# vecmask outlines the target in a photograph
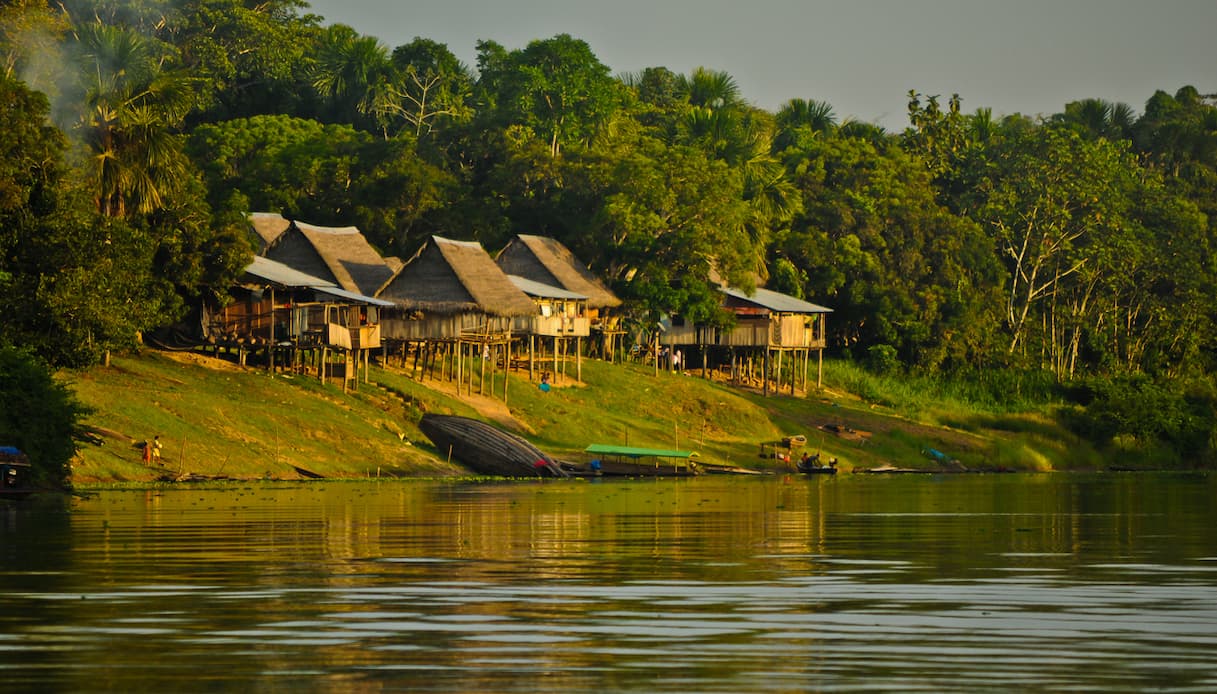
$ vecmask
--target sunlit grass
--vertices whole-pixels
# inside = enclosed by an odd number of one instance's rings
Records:
[[[496,374],[494,396],[457,398],[450,382],[419,381],[411,371],[372,367],[370,381],[345,394],[337,383],[322,384],[314,377],[268,373],[196,357],[181,358],[151,351],[114,359],[114,365],[68,376],[81,401],[95,409],[87,424],[106,433],[100,446],[85,445],[74,471],[80,481],[146,481],[163,474],[193,473],[249,479],[296,478],[295,466],[331,477],[431,477],[469,474],[438,456],[416,425],[426,411],[478,417],[516,431],[557,457],[577,460],[592,442],[698,451],[702,461],[790,471],[791,466],[761,455],[760,443],[794,435],[805,435],[808,449],[840,460],[842,471],[878,466],[936,467],[923,451],[941,450],[972,469],[1005,468],[1036,470],[1095,466],[1095,455],[1055,421],[1050,391],[1031,379],[1019,384],[1006,375],[973,383],[922,376],[878,377],[848,362],[826,361],[824,387],[795,395],[766,393],[701,378],[699,373],[656,372],[648,367],[583,359],[578,383],[573,362],[547,393],[523,372],[510,373],[505,407],[501,402],[503,373]],[[132,442],[159,434],[164,444],[165,470],[146,468]],[[829,424],[867,433],[865,437],[839,437],[821,428]]]

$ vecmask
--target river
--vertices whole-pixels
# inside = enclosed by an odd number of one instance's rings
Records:
[[[252,483],[223,487],[101,491],[87,498],[0,504],[0,689],[7,691],[493,691],[780,692],[829,691],[1217,691],[1217,476],[1210,474],[1054,474],[785,477],[712,476],[675,480],[497,482],[427,481]]]

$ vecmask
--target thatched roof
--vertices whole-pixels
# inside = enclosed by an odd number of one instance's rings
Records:
[[[430,241],[393,276],[376,294],[379,298],[393,301],[404,308],[440,314],[481,313],[497,316],[533,315],[538,309],[526,294],[515,286],[479,243],[454,241],[434,235]]]
[[[264,253],[267,247],[275,241],[291,225],[291,221],[277,213],[255,212],[247,214],[247,218],[252,229],[257,238],[258,246],[255,251],[259,254]]]
[[[288,229],[276,238],[263,255],[302,272],[333,281],[345,290],[371,296],[393,275],[392,270],[356,227],[329,228],[293,221]]]
[[[511,241],[498,255],[496,262],[505,272],[545,284],[558,287],[588,297],[588,306],[594,308],[619,306],[622,302],[562,244],[553,238],[521,234]]]

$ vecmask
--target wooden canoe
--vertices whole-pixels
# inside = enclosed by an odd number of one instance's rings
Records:
[[[523,438],[478,420],[454,415],[441,415],[427,413],[420,419],[419,428],[433,443],[441,456],[449,457],[479,474],[510,477],[564,477],[568,476],[554,459]]]

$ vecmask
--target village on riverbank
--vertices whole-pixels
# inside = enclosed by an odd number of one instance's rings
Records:
[[[616,311],[621,302],[564,247],[552,239],[521,235],[493,257],[478,244],[435,237],[408,261],[381,258],[355,228],[323,228],[271,214],[249,215],[260,248],[226,305],[201,305],[187,322],[150,334],[146,350],[78,375],[73,385],[84,403],[95,408],[88,422],[92,437],[73,465],[73,481],[85,484],[151,480],[445,476],[471,473],[433,446],[417,427],[426,412],[460,414],[491,422],[565,459],[579,459],[593,443],[695,450],[703,462],[793,473],[800,452],[836,458],[845,472],[884,469],[939,471],[1056,469],[1093,466],[1096,459],[1048,420],[1029,415],[1000,423],[924,422],[850,394],[821,357],[827,308],[768,290],[722,289],[723,307],[736,318],[733,328],[719,329],[665,316],[651,326]],[[140,446],[157,435],[165,449],[156,465],[143,461]],[[1001,429],[1046,431],[1038,440]]]

